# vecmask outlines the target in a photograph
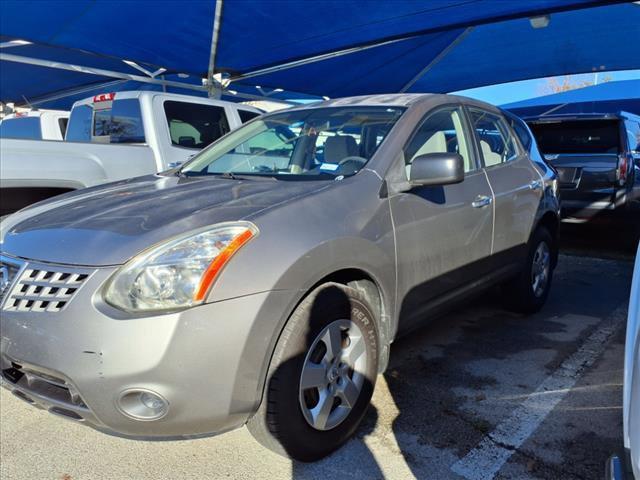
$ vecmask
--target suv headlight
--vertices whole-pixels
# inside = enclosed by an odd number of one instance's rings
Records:
[[[246,243],[258,233],[257,227],[248,222],[235,222],[218,225],[177,237],[152,247],[133,258],[119,269],[109,281],[104,297],[108,303],[118,308],[129,311],[150,311],[179,309],[197,305],[203,302],[211,286],[222,269],[232,256]]]

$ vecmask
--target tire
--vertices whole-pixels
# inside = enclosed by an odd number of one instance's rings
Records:
[[[551,287],[556,253],[556,244],[548,230],[541,226],[536,229],[529,242],[525,263],[519,275],[503,285],[503,291],[508,309],[518,312],[530,314],[539,311],[545,303]],[[534,268],[538,273],[540,264],[536,265],[536,260],[540,258],[541,252],[547,255],[547,271],[545,284],[541,289],[539,282],[536,287],[534,276]]]
[[[378,336],[375,319],[363,293],[350,287],[334,283],[326,283],[317,288],[303,300],[290,317],[276,345],[268,371],[262,403],[247,425],[250,432],[259,443],[280,455],[307,462],[321,459],[336,450],[352,436],[365,414],[373,392],[378,369]],[[308,373],[316,368],[307,368],[303,378],[303,366],[334,365],[330,359],[341,355],[333,355],[329,348],[329,338],[342,338],[337,344],[345,362],[354,363],[351,367],[324,368],[317,378],[330,386],[300,390],[302,379],[317,379]],[[321,405],[328,406],[329,416],[323,415]],[[352,387],[359,385],[359,394],[354,396]],[[345,355],[350,352],[355,361],[348,360]],[[351,395],[339,393],[348,388]],[[330,401],[330,393],[339,397]],[[305,380],[310,385],[318,381]],[[350,398],[350,405],[342,398]],[[318,413],[315,418],[312,413],[312,409]]]

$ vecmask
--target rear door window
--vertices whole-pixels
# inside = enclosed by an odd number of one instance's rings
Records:
[[[544,154],[620,154],[619,121],[615,120],[573,120],[537,123],[531,123],[530,126],[534,133],[539,147]]]
[[[0,138],[32,139],[42,139],[41,125],[39,117],[18,117],[3,120],[0,124]]]
[[[474,108],[470,110],[472,122],[480,145],[485,166],[488,167],[514,160],[517,156],[517,150],[515,144],[514,138],[508,125],[501,116]]]
[[[206,105],[194,103],[168,100],[164,102],[164,109],[169,129],[172,146],[173,145],[185,148],[202,149],[230,131],[228,121],[223,107],[212,105]]]

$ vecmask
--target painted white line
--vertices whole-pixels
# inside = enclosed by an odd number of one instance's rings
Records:
[[[451,470],[469,480],[491,480],[519,447],[531,436],[546,417],[573,387],[584,370],[592,365],[604,351],[608,340],[615,331],[622,326],[626,317],[627,304],[625,302],[613,311],[584,342],[579,349],[562,363],[558,369],[545,379],[533,393],[528,396],[515,410],[464,457],[451,466]]]

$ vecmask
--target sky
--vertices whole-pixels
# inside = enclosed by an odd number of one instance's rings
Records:
[[[531,98],[537,97],[554,93],[549,88],[551,79],[556,79],[558,83],[563,83],[565,76],[559,76],[508,83],[464,90],[453,93],[478,99],[496,105],[500,105]],[[605,72],[598,72],[597,75],[598,84],[605,79],[612,81],[636,79],[640,79],[640,70],[627,70],[629,71]],[[590,72],[590,74],[569,75],[569,82],[578,84],[582,82],[594,82],[596,74]]]

